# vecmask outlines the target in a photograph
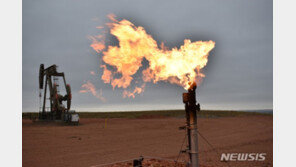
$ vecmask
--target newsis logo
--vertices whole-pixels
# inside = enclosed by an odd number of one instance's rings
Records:
[[[266,153],[222,153],[221,155],[221,159],[219,160],[224,161],[264,161],[265,159]]]

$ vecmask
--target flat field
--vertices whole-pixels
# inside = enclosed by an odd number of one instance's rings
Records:
[[[41,122],[28,119],[36,116],[35,114],[23,113],[23,126],[22,133],[23,137],[22,154],[23,167],[62,167],[69,166],[73,167],[90,166],[137,158],[142,155],[145,157],[159,157],[171,159],[177,159],[182,144],[184,140],[185,134],[185,130],[179,130],[178,127],[185,125],[184,111],[149,111],[145,112],[111,113],[80,113],[81,118],[79,126],[69,126],[59,122]],[[198,114],[198,127],[200,132],[214,148],[214,149],[199,135],[199,152],[200,164],[205,167],[224,166],[272,166],[273,159],[273,118],[272,114],[266,114],[220,111],[205,111]],[[266,153],[266,161],[229,162],[220,162],[221,153]],[[181,154],[178,159],[180,161],[188,159],[186,154]],[[182,146],[185,148],[186,143]]]

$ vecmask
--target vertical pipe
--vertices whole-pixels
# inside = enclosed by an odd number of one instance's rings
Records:
[[[185,103],[186,118],[186,123],[187,129],[186,127],[187,132],[187,136],[188,146],[189,150],[191,150],[191,136],[190,138],[191,129],[189,128],[190,126],[190,112],[188,103]],[[189,154],[190,162],[190,164],[192,160],[191,159],[191,154]]]
[[[191,148],[190,149],[191,159],[192,167],[198,167],[198,140],[197,127],[196,110],[191,110],[190,113],[190,127],[189,125],[190,131],[190,144]]]
[[[185,104],[186,115],[187,127],[187,131],[189,147],[190,166],[193,167],[198,167],[198,143],[197,124],[197,117],[196,113],[197,109],[195,92],[196,88],[196,84],[194,83],[193,83],[188,90],[188,93],[185,93],[185,101],[184,98],[184,94],[183,97],[183,101]]]

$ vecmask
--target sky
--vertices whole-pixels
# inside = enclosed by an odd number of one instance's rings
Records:
[[[23,0],[23,27],[22,84],[23,112],[37,112],[40,106],[38,80],[40,63],[44,63],[46,68],[53,64],[59,65],[57,70],[65,73],[67,83],[71,84],[72,94],[72,109],[79,111],[119,111],[142,110],[175,109],[183,109],[182,93],[186,92],[182,87],[164,82],[154,84],[148,83],[143,93],[133,98],[122,98],[122,89],[112,89],[111,85],[105,83],[99,78],[102,74],[100,55],[93,50],[90,46],[92,42],[88,37],[102,33],[95,27],[104,25],[108,20],[107,15],[112,13],[116,15],[118,20],[126,19],[138,26],[142,26],[159,43],[163,42],[168,47],[178,47],[183,44],[184,39],[191,39],[191,41],[212,40],[216,42],[215,48],[210,52],[208,64],[202,71],[206,76],[201,84],[197,89],[197,100],[201,105],[202,109],[238,110],[265,109],[272,109],[273,103],[273,9],[272,0],[204,0],[200,1],[194,0],[183,1],[177,0],[165,0],[161,1],[151,0],[147,1],[129,0],[89,0],[85,1],[79,0]],[[103,101],[95,97],[90,93],[79,93],[82,85],[90,80],[107,101]],[[91,75],[89,71],[94,71],[96,75]],[[108,37],[110,41],[115,39]]]

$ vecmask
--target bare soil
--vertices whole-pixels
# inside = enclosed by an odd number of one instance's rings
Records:
[[[142,155],[148,159],[144,162],[150,164],[154,161],[146,161],[152,157],[172,159],[176,160],[185,136],[185,130],[178,130],[178,126],[182,126],[186,123],[184,118],[157,118],[153,117],[137,119],[115,118],[106,120],[101,118],[81,118],[79,126],[69,126],[56,122],[33,122],[27,119],[23,119],[23,126],[22,133],[23,137],[22,154],[23,167],[83,167],[98,166],[101,164],[112,163],[137,158]],[[199,135],[199,152],[200,164],[205,167],[224,166],[236,166],[265,167],[272,166],[273,159],[273,122],[272,115],[263,116],[262,115],[252,116],[224,117],[218,118],[198,118],[198,127],[200,132],[216,149],[211,148]],[[220,162],[221,153],[266,153],[266,161],[226,162]],[[169,161],[164,160],[156,161],[160,164],[153,166],[175,166]],[[177,161],[182,161],[188,159],[186,154],[181,154]]]

